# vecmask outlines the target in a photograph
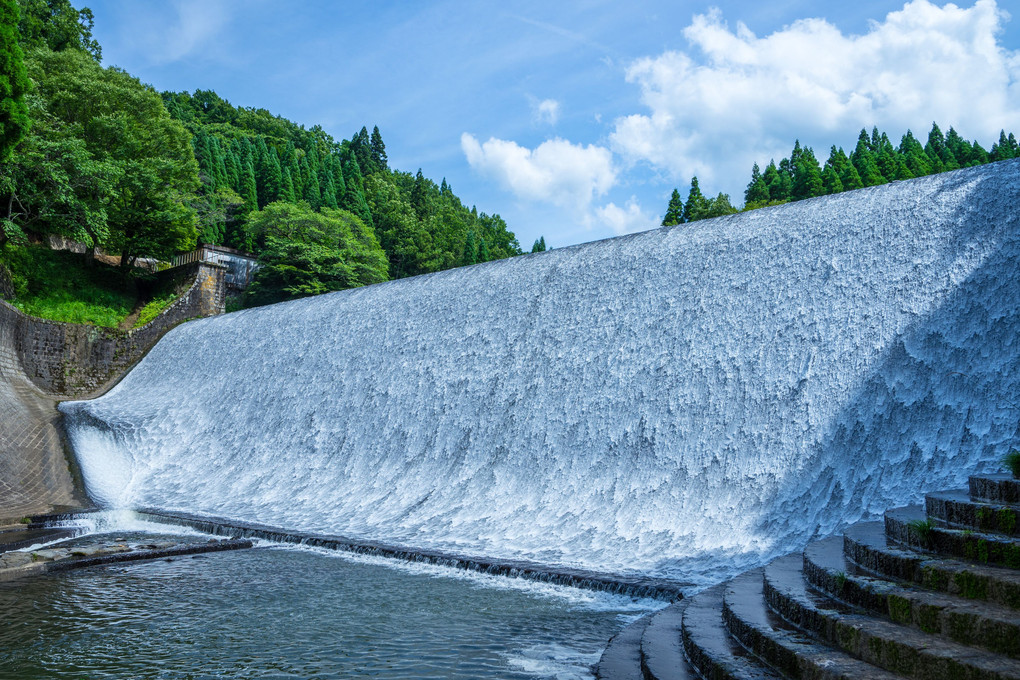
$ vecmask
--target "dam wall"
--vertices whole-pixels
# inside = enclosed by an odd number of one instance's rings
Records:
[[[55,407],[59,399],[91,397],[103,393],[125,374],[169,329],[190,318],[222,313],[225,293],[223,267],[199,262],[182,272],[192,283],[181,297],[149,323],[138,329],[127,331],[52,321],[26,315],[0,298],[0,520],[88,505],[89,501],[73,473],[63,431],[62,417]],[[12,297],[13,288],[0,271],[0,297]]]
[[[1020,416],[1020,161],[1009,161],[300,300],[189,323],[168,333],[124,380],[99,400],[61,404],[89,492],[100,504],[214,516],[458,554],[471,554],[707,583],[753,566],[929,490],[964,484],[969,474],[992,471],[1017,439]]]

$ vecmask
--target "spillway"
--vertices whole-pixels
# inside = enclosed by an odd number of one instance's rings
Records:
[[[1020,416],[1020,268],[1020,161],[1004,162],[189,322],[170,332],[121,383],[101,399],[61,404],[89,494],[105,507],[155,507],[458,553],[707,582],[760,562],[930,489],[961,485],[969,473],[992,470],[1017,439]]]

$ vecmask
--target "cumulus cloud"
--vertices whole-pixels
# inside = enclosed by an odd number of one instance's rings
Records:
[[[505,188],[511,191],[519,198],[530,201],[540,201],[571,209],[587,210],[593,200],[605,194],[616,183],[617,175],[609,149],[593,145],[576,145],[559,138],[545,141],[534,149],[524,148],[515,142],[492,138],[481,144],[472,134],[464,133],[461,137],[462,150],[472,168],[483,175],[494,178]]]
[[[642,209],[635,198],[631,197],[623,209],[612,202],[595,210],[595,219],[612,229],[617,235],[646,230],[659,226],[659,220],[658,216],[646,214]]]
[[[643,161],[684,180],[696,173],[704,185],[732,190],[735,178],[742,188],[751,163],[787,155],[794,138],[850,144],[861,127],[877,126],[895,136],[910,128],[921,137],[935,120],[945,129],[952,125],[966,136],[992,142],[1001,128],[1012,129],[1020,116],[1020,52],[1003,49],[996,40],[1009,16],[991,0],[979,0],[969,9],[950,4],[940,7],[925,0],[915,0],[873,24],[865,35],[847,35],[823,19],[803,19],[760,39],[743,22],[730,29],[717,9],[696,17],[683,32],[692,52],[673,51],[635,61],[627,70],[627,80],[640,86],[642,102],[649,111],[616,119],[610,142],[613,149],[630,161]]]
[[[535,122],[542,124],[554,125],[558,122],[560,113],[560,106],[559,102],[553,99],[547,99],[539,101],[536,99],[532,101],[532,115]]]

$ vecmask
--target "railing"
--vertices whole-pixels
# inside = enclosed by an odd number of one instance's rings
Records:
[[[150,259],[137,259],[134,266],[154,272],[160,272],[200,262],[206,262],[220,265],[226,267],[225,282],[229,287],[241,290],[247,288],[259,266],[254,256],[244,252],[224,247],[207,245],[190,252],[174,256],[169,262]]]

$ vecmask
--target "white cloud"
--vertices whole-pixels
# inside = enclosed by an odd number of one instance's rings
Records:
[[[909,128],[923,138],[934,119],[945,129],[953,125],[965,136],[991,143],[1001,128],[1012,129],[1020,116],[1020,52],[1004,50],[996,40],[1009,16],[991,0],[979,0],[971,7],[937,6],[925,0],[916,0],[872,25],[865,35],[846,35],[823,19],[803,19],[760,39],[741,22],[731,31],[717,9],[696,17],[682,33],[694,49],[691,53],[673,51],[635,61],[627,71],[627,80],[639,85],[648,112],[616,119],[611,147],[630,161],[646,161],[684,183],[696,173],[706,188],[738,192],[746,181],[751,163],[787,155],[795,138],[826,145],[816,151],[824,160],[830,143],[851,145],[859,128],[875,126],[897,136]]]
[[[659,226],[659,217],[644,213],[635,198],[631,197],[623,209],[611,202],[595,211],[595,219],[610,227],[616,235],[646,230]]]
[[[558,122],[560,114],[560,106],[559,102],[553,99],[547,99],[539,101],[535,98],[532,102],[532,115],[535,122],[554,126]]]
[[[493,138],[481,144],[472,134],[464,133],[461,137],[462,149],[471,167],[479,173],[493,178],[523,200],[547,202],[562,207],[586,211],[593,199],[602,196],[616,183],[617,173],[612,161],[612,154],[608,149],[593,145],[576,145],[559,138],[545,141],[533,150],[521,146],[514,142]]]
[[[219,0],[176,0],[170,4],[150,7],[151,11],[131,13],[123,25],[123,41],[127,48],[144,55],[150,64],[165,64],[172,63],[196,54],[203,53],[215,44],[222,32],[233,19],[234,10],[230,3]]]

